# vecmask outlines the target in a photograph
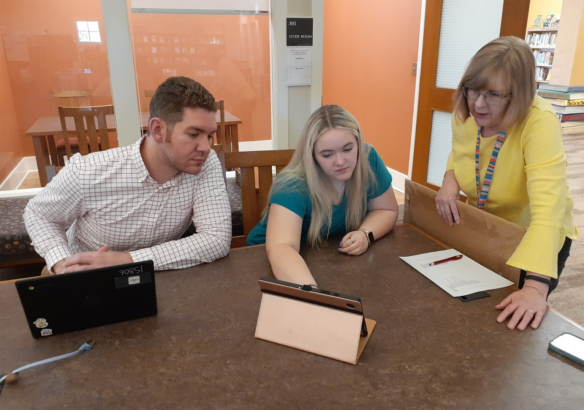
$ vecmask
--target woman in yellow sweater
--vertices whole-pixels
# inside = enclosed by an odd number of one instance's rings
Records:
[[[567,185],[566,162],[560,124],[550,104],[536,94],[535,64],[531,48],[523,41],[514,37],[503,37],[492,41],[479,50],[470,62],[454,96],[453,135],[452,148],[442,186],[436,198],[437,210],[450,225],[460,222],[456,202],[460,189],[467,195],[469,204],[527,228],[526,234],[507,264],[521,269],[520,290],[507,297],[496,308],[502,311],[496,319],[500,323],[510,317],[508,328],[523,330],[531,323],[532,328],[538,328],[545,314],[547,296],[557,285],[559,277],[568,257],[572,239],[578,238],[572,215],[573,201]]]

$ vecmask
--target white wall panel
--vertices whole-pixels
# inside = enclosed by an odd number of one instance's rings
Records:
[[[442,12],[437,71],[436,87],[443,88],[456,89],[461,79],[467,64],[475,53],[483,46],[492,40],[499,37],[503,6],[503,0],[444,0]]]
[[[430,148],[428,167],[427,182],[437,186],[441,186],[446,168],[448,157],[452,148],[452,133],[451,124],[452,114],[433,110],[432,121]]]
[[[231,13],[232,12],[250,12],[254,13],[265,12],[269,11],[269,0],[131,0],[131,4],[132,12],[148,12],[151,10],[155,10],[159,12],[169,12],[174,11],[179,13],[183,12],[196,11],[202,13],[206,11],[221,12]]]

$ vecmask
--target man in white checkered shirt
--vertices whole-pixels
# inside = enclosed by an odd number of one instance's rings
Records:
[[[82,156],[78,154],[72,157],[69,163],[26,207],[24,219],[36,251],[44,258],[51,273],[65,273],[153,259],[155,270],[180,269],[222,258],[229,253],[232,231],[230,207],[220,163],[216,154],[210,149],[213,133],[217,131],[215,99],[202,85],[187,77],[171,77],[159,86],[151,100],[148,134],[133,145]],[[192,221],[197,233],[179,240]]]

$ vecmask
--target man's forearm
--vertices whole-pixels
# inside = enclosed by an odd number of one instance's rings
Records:
[[[27,207],[23,216],[27,231],[32,240],[32,244],[39,255],[44,258],[50,270],[57,262],[58,262],[74,254],[69,247],[66,235],[66,231],[57,223],[52,222],[38,215],[28,207]]]
[[[231,244],[231,227],[219,231],[215,231],[207,233],[201,232],[182,239],[171,241],[151,247],[129,252],[133,260],[136,262],[147,260],[153,260],[155,270],[167,270],[188,268],[199,264],[212,262],[228,255]]]

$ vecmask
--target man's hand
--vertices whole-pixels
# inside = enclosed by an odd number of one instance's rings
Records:
[[[108,246],[104,246],[95,252],[86,252],[74,255],[55,264],[53,268],[54,272],[58,274],[63,273],[68,273],[86,270],[101,268],[109,266],[119,265],[133,262],[133,260],[129,253],[115,252],[110,252]]]
[[[537,329],[541,323],[547,309],[546,302],[548,289],[548,285],[532,280],[526,280],[523,289],[513,293],[506,298],[498,305],[494,307],[500,310],[504,309],[497,318],[497,322],[501,323],[511,316],[511,318],[507,326],[510,329],[525,330],[530,323],[533,329]]]
[[[64,273],[63,271],[64,267],[63,266],[66,260],[67,259],[62,259],[54,265],[53,265],[51,274],[52,273],[56,274],[60,274]]]

